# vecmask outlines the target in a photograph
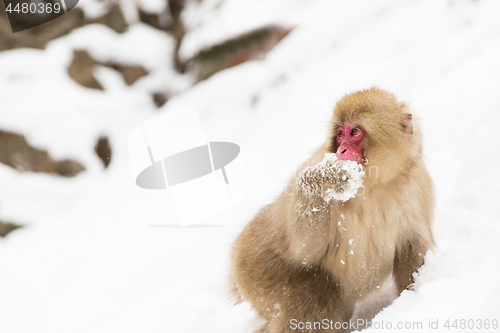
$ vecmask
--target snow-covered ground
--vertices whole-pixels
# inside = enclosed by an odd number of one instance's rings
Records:
[[[344,93],[377,85],[410,102],[423,127],[426,162],[436,184],[437,202],[435,221],[436,250],[428,255],[413,292],[406,292],[375,318],[375,322],[422,322],[426,332],[429,321],[439,320],[439,331],[446,331],[445,320],[500,320],[500,283],[500,184],[499,167],[500,140],[496,137],[500,116],[500,3],[494,0],[466,1],[322,1],[318,0],[268,1],[232,0],[217,6],[188,10],[185,18],[195,21],[181,52],[187,57],[206,45],[267,22],[296,25],[295,29],[261,61],[252,61],[219,73],[172,98],[159,112],[148,95],[156,85],[172,85],[181,90],[189,83],[174,74],[165,62],[173,45],[169,36],[137,23],[121,37],[104,27],[88,26],[50,43],[45,51],[21,49],[0,53],[0,128],[24,133],[32,145],[49,150],[54,158],[73,158],[85,164],[87,171],[70,180],[44,174],[22,173],[0,164],[0,219],[27,225],[0,240],[0,332],[12,333],[55,332],[176,332],[247,333],[259,328],[259,322],[247,303],[232,307],[225,290],[229,251],[232,241],[257,211],[277,195],[297,167],[324,139],[333,105]],[[134,186],[127,148],[127,137],[132,129],[153,116],[191,104],[197,105],[207,140],[235,142],[241,147],[248,175],[249,193],[244,203],[216,219],[226,227],[208,228],[172,228],[164,225],[178,224],[165,191],[147,191]],[[73,47],[86,47],[98,59],[118,58],[126,62],[142,64],[153,72],[129,88],[116,71],[101,67],[95,72],[106,91],[95,91],[78,86],[66,74]],[[114,153],[109,169],[104,170],[92,148],[101,133],[109,136]],[[494,331],[482,329],[457,329],[457,331]]]

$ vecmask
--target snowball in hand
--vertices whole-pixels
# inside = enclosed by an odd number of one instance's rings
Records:
[[[335,168],[337,172],[342,176],[342,181],[347,181],[348,185],[343,187],[343,191],[338,191],[337,187],[330,188],[326,190],[324,195],[322,195],[324,200],[328,203],[332,198],[334,199],[345,202],[356,195],[357,191],[362,185],[363,181],[362,178],[365,174],[362,166],[358,162],[347,160],[341,160],[337,158],[336,154],[327,153],[321,163],[327,161],[333,164],[329,168]]]
[[[319,193],[324,200],[328,202],[333,199],[345,202],[356,195],[357,191],[362,185],[362,178],[365,174],[362,166],[354,161],[344,160],[338,159],[336,155],[332,153],[327,153],[322,161],[314,165],[304,169],[299,180],[299,184],[306,195],[310,195],[314,193]]]

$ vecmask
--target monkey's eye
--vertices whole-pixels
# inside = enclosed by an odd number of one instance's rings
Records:
[[[351,132],[351,135],[354,136],[361,134],[361,130],[358,128],[353,128]]]
[[[339,138],[343,136],[344,134],[342,130],[339,130],[337,133],[337,135]]]

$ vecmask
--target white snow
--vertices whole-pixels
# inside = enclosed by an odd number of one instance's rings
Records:
[[[338,159],[335,154],[331,153],[327,153],[321,163],[323,163],[327,161],[334,164],[331,167],[339,171],[344,170],[348,176],[347,181],[349,185],[343,192],[338,192],[331,188],[326,189],[326,192],[323,198],[328,203],[332,198],[336,200],[345,202],[351,198],[355,197],[359,188],[362,187],[364,171],[361,165],[353,161],[343,160]],[[342,175],[342,180],[346,180],[346,175]]]
[[[447,319],[499,320],[500,272],[500,177],[498,171],[500,144],[497,127],[500,122],[500,3],[492,0],[471,1],[427,0],[379,1],[267,0],[265,9],[248,9],[249,0],[227,1],[200,17],[198,25],[189,25],[190,36],[182,53],[188,56],[206,45],[264,23],[296,23],[296,28],[261,61],[249,62],[219,73],[176,96],[158,112],[148,94],[159,84],[183,90],[185,83],[168,67],[171,38],[138,24],[121,36],[90,25],[51,43],[45,51],[22,49],[0,53],[0,128],[22,132],[33,145],[49,150],[55,158],[75,158],[84,164],[88,171],[68,180],[45,174],[22,173],[0,164],[0,219],[27,225],[0,240],[0,331],[12,333],[53,332],[176,332],[250,333],[262,324],[246,302],[233,307],[225,292],[230,247],[235,237],[264,204],[270,203],[283,189],[295,170],[325,139],[333,105],[343,94],[376,84],[408,102],[423,127],[425,160],[435,183],[437,197],[435,223],[436,249],[428,254],[413,291],[408,291],[373,319],[378,322],[423,322],[424,331],[443,331]],[[126,140],[131,130],[152,116],[192,104],[197,105],[207,140],[236,142],[241,148],[248,172],[249,196],[243,204],[216,219],[221,228],[176,228],[163,226],[177,223],[167,192],[137,189],[131,176]],[[81,88],[65,74],[73,46],[87,46],[97,58],[115,57],[145,66],[153,73],[129,87],[112,70],[97,71],[107,89],[103,92]],[[114,154],[109,168],[104,171],[92,148],[100,134],[109,135]],[[439,320],[439,330],[428,329],[428,322]]]

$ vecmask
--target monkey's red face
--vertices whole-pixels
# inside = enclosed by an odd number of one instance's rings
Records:
[[[337,157],[342,160],[347,160],[354,161],[358,163],[362,163],[364,157],[363,146],[363,142],[366,135],[366,131],[360,126],[351,124],[345,124],[336,129],[336,138],[338,146],[336,153]]]

